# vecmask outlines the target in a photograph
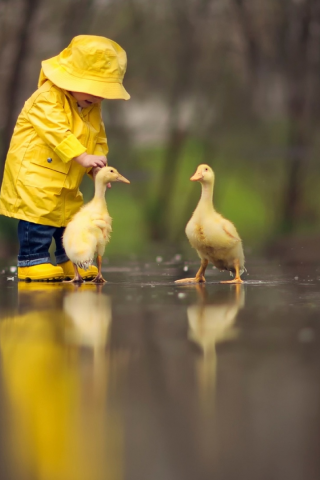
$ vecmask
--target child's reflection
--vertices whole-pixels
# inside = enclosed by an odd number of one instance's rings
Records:
[[[108,399],[108,392],[110,359],[105,350],[107,344],[112,315],[110,298],[96,291],[95,287],[90,286],[74,291],[67,286],[24,284],[19,285],[19,302],[23,313],[0,321],[0,343],[4,384],[7,395],[10,414],[11,441],[9,454],[16,479],[40,478],[44,480],[82,480],[122,479],[122,433],[119,416]]]

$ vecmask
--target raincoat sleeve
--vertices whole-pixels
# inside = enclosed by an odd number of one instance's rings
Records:
[[[62,161],[66,163],[75,157],[80,155],[87,150],[71,131],[63,105],[63,98],[55,91],[51,90],[48,92],[40,93],[27,112],[28,119],[33,126],[39,137],[60,157]]]
[[[101,118],[100,130],[98,136],[96,145],[94,151],[94,155],[102,155],[106,156],[107,155],[109,150],[108,146],[107,141],[104,124],[102,119]]]
[[[98,136],[96,145],[94,151],[94,155],[102,155],[107,156],[109,150],[108,146],[107,141],[104,124],[102,119],[101,119],[99,135]],[[91,167],[88,171],[87,169],[87,173],[93,180],[93,170]]]

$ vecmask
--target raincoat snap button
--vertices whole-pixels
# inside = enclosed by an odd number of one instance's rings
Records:
[[[48,158],[47,161],[49,163],[53,162],[52,161],[52,158]]]

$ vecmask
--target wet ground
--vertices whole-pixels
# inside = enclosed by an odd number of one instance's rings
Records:
[[[195,272],[197,264],[186,265],[178,258],[168,261],[105,266],[104,273],[108,283],[101,287],[85,284],[78,288],[70,284],[18,283],[15,274],[7,270],[0,275],[0,480],[201,480],[266,479],[314,480],[320,477],[320,265],[297,265],[285,266],[265,261],[250,261],[247,266],[250,274],[242,286],[220,285],[218,281],[229,277],[209,268],[206,286],[175,286],[174,280]]]

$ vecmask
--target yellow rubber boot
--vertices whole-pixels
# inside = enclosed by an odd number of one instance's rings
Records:
[[[68,280],[69,278],[71,281],[74,277],[74,271],[73,264],[70,260],[68,261],[57,265],[62,268],[62,269],[64,273],[64,280]],[[98,272],[98,270],[96,266],[92,265],[86,270],[85,270],[79,267],[78,268],[79,273],[84,280],[88,280],[93,278],[97,276]]]
[[[62,281],[64,277],[64,273],[61,267],[54,266],[50,263],[46,263],[42,264],[25,267],[18,267],[18,279],[28,281]]]

